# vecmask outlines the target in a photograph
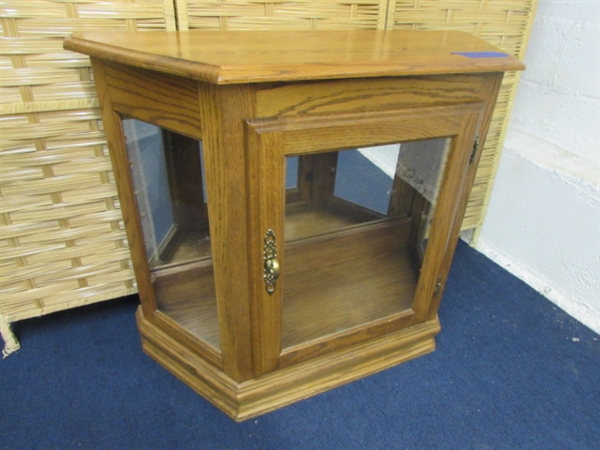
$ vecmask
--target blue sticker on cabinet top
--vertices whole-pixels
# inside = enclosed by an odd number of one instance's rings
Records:
[[[464,56],[470,58],[490,58],[507,57],[510,55],[499,52],[487,51],[485,52],[453,52],[453,54]]]

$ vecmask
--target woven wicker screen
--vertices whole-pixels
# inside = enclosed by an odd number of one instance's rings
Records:
[[[1,128],[0,167],[1,192],[0,227],[0,325],[8,352],[17,345],[6,323],[92,302],[118,297],[135,291],[128,250],[89,65],[89,58],[62,50],[62,38],[79,29],[128,30],[175,29],[174,6],[171,0],[55,1],[3,0],[1,4],[1,31],[0,124]]]
[[[18,346],[7,323],[63,309],[134,293],[135,289],[124,230],[87,58],[62,50],[62,38],[78,29],[127,30],[168,29],[269,29],[436,28],[465,30],[477,35],[515,55],[523,55],[536,0],[294,0],[27,0],[2,0],[1,5],[1,37],[0,124],[2,131],[0,154],[0,268],[0,330],[5,340],[7,353]],[[502,90],[463,227],[473,228],[479,225],[489,191],[516,82],[515,75],[508,74]]]
[[[385,29],[388,4],[388,0],[223,0],[176,0],[178,28],[182,30],[193,29],[240,30],[265,29]]]

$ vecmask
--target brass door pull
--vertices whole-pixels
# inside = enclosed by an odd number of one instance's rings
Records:
[[[280,273],[280,267],[277,258],[276,238],[273,229],[268,229],[264,238],[263,259],[264,262],[263,267],[265,287],[268,294],[272,294],[275,290],[276,286],[276,281],[279,277]]]

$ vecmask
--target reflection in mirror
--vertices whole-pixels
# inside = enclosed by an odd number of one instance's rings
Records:
[[[413,205],[411,211],[413,218],[414,226],[413,243],[416,255],[421,263],[422,263],[437,200],[448,153],[449,140],[440,139],[436,140],[413,142],[403,144],[400,149],[395,176],[399,178],[413,190]]]
[[[287,189],[285,223],[285,269],[282,282],[284,296],[283,315],[284,323],[283,341],[284,349],[332,334],[347,332],[355,327],[410,311],[419,276],[449,146],[449,138],[423,141],[303,155],[297,159],[297,187]],[[343,253],[345,260],[341,262],[336,257]],[[287,164],[288,178],[291,165],[288,157]]]
[[[287,159],[286,176],[286,189],[292,189],[297,188],[298,184],[298,179],[297,181],[298,173],[298,157],[291,157]]]
[[[448,152],[449,139],[436,139],[414,142],[347,150],[297,157],[286,158],[286,241],[337,231],[342,228],[368,222],[400,217],[412,217],[422,246],[426,243]]]
[[[334,195],[349,201],[369,208],[383,214],[387,214],[395,169],[399,151],[401,145],[389,145],[391,146],[372,147],[340,152],[338,156],[337,173],[335,182]],[[356,176],[355,167],[360,167],[360,176]]]

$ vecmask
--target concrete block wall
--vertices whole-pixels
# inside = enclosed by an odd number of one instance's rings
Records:
[[[599,65],[600,47],[600,1],[562,1],[540,0],[525,60],[527,69],[522,75],[486,217],[475,245],[480,251],[541,292],[548,298],[584,324],[600,333],[600,73]]]

